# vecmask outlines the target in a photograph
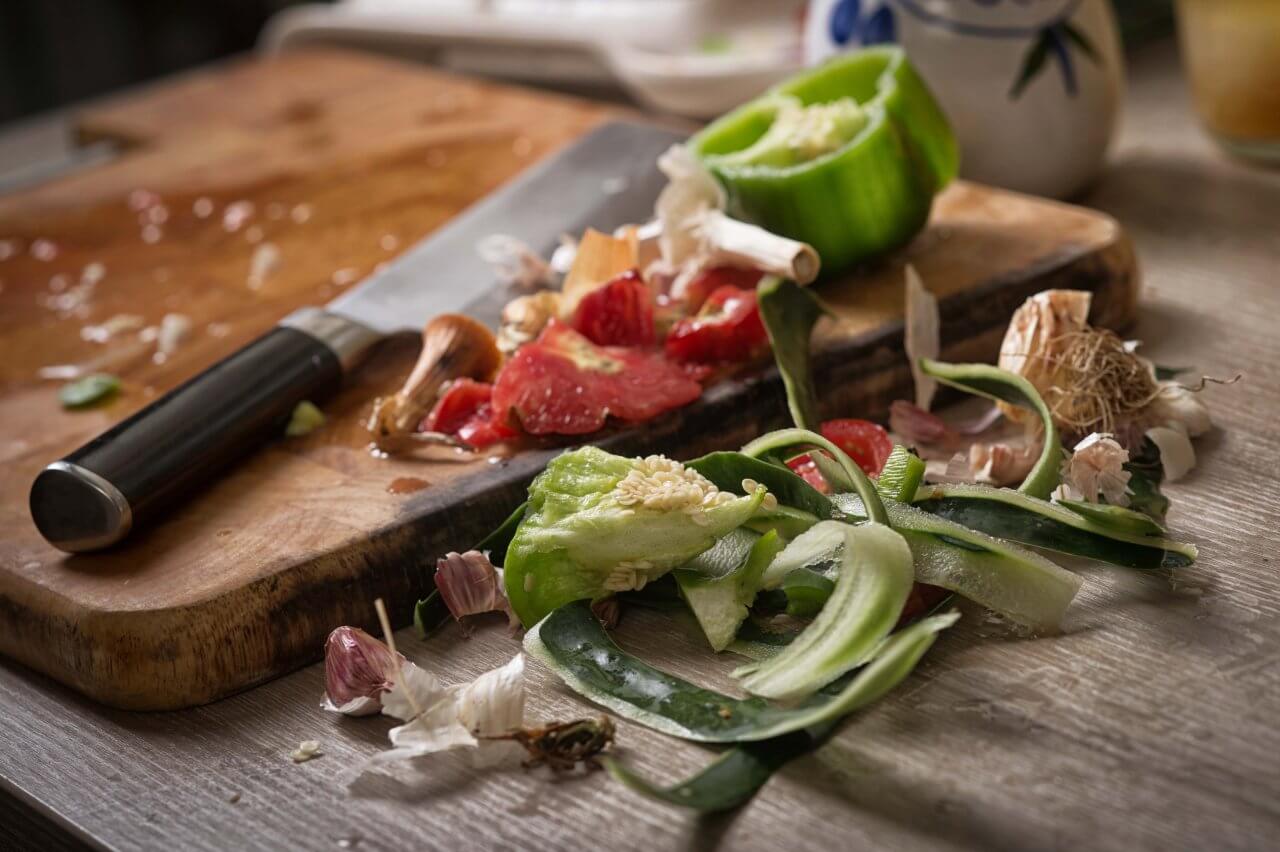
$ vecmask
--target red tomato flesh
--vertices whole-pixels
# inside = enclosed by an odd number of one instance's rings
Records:
[[[723,286],[731,286],[744,290],[753,290],[764,275],[759,270],[722,266],[704,270],[686,286],[683,297],[687,310],[694,313],[701,308],[711,293]]]
[[[738,362],[749,360],[768,345],[768,336],[760,316],[755,292],[725,284],[710,294],[698,315],[680,320],[672,328],[665,342],[665,350],[668,356],[676,360],[699,363]]]
[[[437,432],[453,435],[472,447],[480,448],[518,436],[518,431],[495,418],[491,400],[493,385],[464,378],[460,378],[450,383],[449,387],[420,425],[420,431]]]
[[[636,346],[648,346],[655,342],[654,302],[652,293],[636,270],[630,270],[584,296],[578,304],[571,323],[573,328],[597,345]]]
[[[525,431],[535,435],[556,434],[573,435],[591,433],[603,427],[609,415],[627,421],[643,421],[699,398],[702,385],[657,352],[618,346],[599,346],[564,324],[552,320],[537,340],[520,348],[499,374],[491,397],[497,416],[518,421]]]
[[[837,419],[823,422],[820,428],[821,434],[850,456],[868,475],[878,476],[893,449],[892,441],[884,428],[870,421],[858,419]]]
[[[806,453],[788,460],[786,464],[793,471],[819,492],[826,494],[830,493],[830,486],[819,470],[810,453]]]

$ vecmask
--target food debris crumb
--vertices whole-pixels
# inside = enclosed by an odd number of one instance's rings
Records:
[[[210,336],[218,338],[224,337],[230,332],[230,324],[223,322],[211,322],[206,327],[206,331]]]
[[[158,204],[146,210],[144,215],[140,217],[144,224],[148,223],[156,225],[162,225],[168,220],[169,216],[167,207],[162,204]]]
[[[251,243],[258,243],[264,238],[264,230],[259,226],[254,225],[246,230],[246,240]]]
[[[94,286],[104,278],[106,271],[105,265],[100,262],[95,261],[88,264],[83,268],[80,278],[81,282],[90,286]]]
[[[379,245],[385,251],[390,252],[396,250],[399,244],[398,238],[392,234],[385,234],[380,238]]]
[[[619,194],[626,191],[629,186],[629,180],[623,176],[616,176],[605,179],[602,183],[602,191],[604,194],[611,195]]]
[[[55,259],[58,253],[58,246],[53,242],[46,239],[37,239],[31,245],[29,249],[31,256],[37,260],[44,262],[49,262]]]
[[[255,205],[251,202],[242,200],[231,203],[224,210],[222,220],[222,228],[228,232],[236,232],[254,215]]]
[[[15,240],[4,239],[6,240],[0,240],[0,261],[7,260],[14,256],[18,251],[17,244]]]
[[[234,792],[229,796],[227,801],[232,804],[235,804],[239,802],[241,798],[241,794],[238,792]]]
[[[131,191],[128,197],[128,205],[133,212],[142,212],[159,203],[160,197],[155,193],[148,190],[139,188]]]
[[[177,313],[170,313],[163,316],[156,338],[158,354],[168,355],[173,353],[189,335],[192,327],[192,321],[188,316]]]
[[[193,213],[197,218],[204,219],[209,217],[212,213],[214,209],[214,203],[209,197],[200,197],[193,202],[192,209]]]
[[[290,753],[290,757],[294,763],[300,763],[308,761],[321,755],[320,746],[319,742],[315,740],[305,740],[300,742],[298,748]]]
[[[346,267],[338,270],[333,273],[331,279],[333,284],[337,286],[346,286],[358,280],[359,276],[359,270],[350,267]]]
[[[279,268],[281,260],[281,254],[277,246],[269,241],[258,245],[251,259],[247,285],[251,289],[259,289],[268,277]]]
[[[307,204],[298,204],[291,209],[290,216],[295,223],[302,224],[306,222],[311,218],[312,212],[312,207]]]
[[[161,228],[153,224],[148,224],[141,230],[141,237],[144,243],[151,244],[155,244],[162,238],[163,234]]]
[[[80,333],[82,339],[90,342],[105,343],[120,333],[137,330],[143,327],[144,321],[140,315],[122,313],[113,316],[102,323],[82,327]]]
[[[732,717],[732,710],[728,707],[723,705],[718,709],[717,714],[720,718],[728,720]]]

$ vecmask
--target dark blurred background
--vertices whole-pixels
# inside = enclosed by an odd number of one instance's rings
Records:
[[[103,94],[252,48],[263,25],[274,13],[300,0],[0,0],[0,124]],[[1142,41],[1171,29],[1170,0],[1116,0],[1115,4],[1127,42]]]
[[[92,97],[252,48],[264,23],[271,15],[298,0],[0,0],[0,123]]]

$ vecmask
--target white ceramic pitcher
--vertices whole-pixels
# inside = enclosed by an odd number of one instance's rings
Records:
[[[1123,82],[1122,54],[1114,15],[1108,0],[812,0],[806,22],[805,55],[810,65],[859,44],[901,43],[945,109],[959,138],[962,152],[961,172],[966,178],[1036,194],[1065,198],[1080,191],[1099,173],[1116,125]]]

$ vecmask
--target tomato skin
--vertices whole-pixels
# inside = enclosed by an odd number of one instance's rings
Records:
[[[819,470],[810,453],[806,453],[786,461],[787,466],[814,488],[824,494],[830,494],[830,486]]]
[[[436,432],[453,435],[472,447],[479,448],[518,436],[519,432],[495,418],[491,400],[493,385],[464,378],[460,378],[451,382],[447,390],[420,424],[419,431]]]
[[[725,284],[712,292],[698,315],[678,321],[672,328],[665,342],[665,352],[675,360],[699,363],[738,362],[748,361],[768,345],[768,336],[760,315],[755,292]]]
[[[742,290],[754,290],[763,276],[760,270],[726,266],[720,266],[704,270],[686,286],[683,299],[688,312],[699,311],[710,295],[722,286],[732,286]]]
[[[455,434],[464,423],[475,415],[481,407],[490,403],[492,389],[492,385],[467,378],[460,378],[452,381],[422,422],[418,431]]]
[[[950,594],[949,590],[940,587],[916,582],[913,586],[901,614],[895,629],[903,627],[917,620],[935,607]]]
[[[869,475],[878,476],[893,449],[892,441],[884,428],[870,421],[850,418],[825,421],[820,426],[821,434],[845,452]]]
[[[656,340],[653,296],[637,270],[629,270],[587,294],[580,300],[572,319],[572,327],[595,344],[605,346],[651,346]]]
[[[646,421],[665,411],[688,404],[699,397],[703,388],[678,365],[666,360],[660,352],[630,347],[598,346],[568,326],[552,320],[536,341],[521,347],[501,371],[493,388],[493,407],[498,417],[519,422],[525,432],[537,435],[553,434],[574,435],[591,433],[603,427],[609,416],[631,421]]]

